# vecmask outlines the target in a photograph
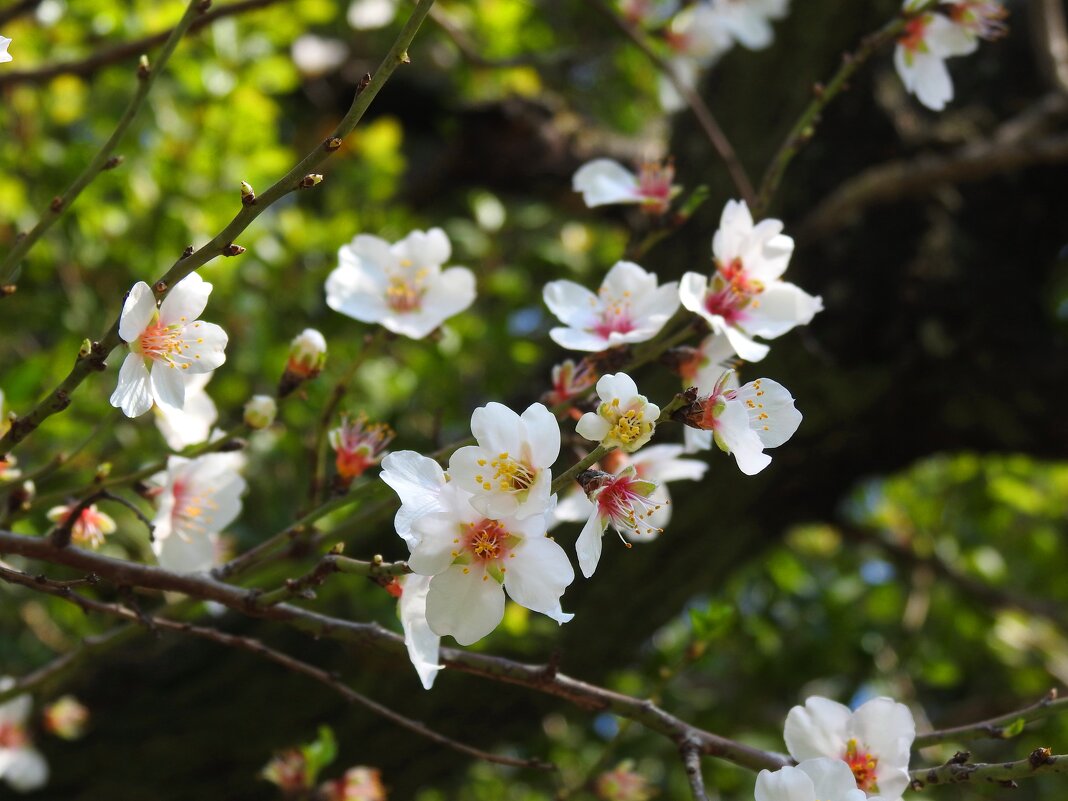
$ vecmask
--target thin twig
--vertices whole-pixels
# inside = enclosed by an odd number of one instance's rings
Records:
[[[154,65],[150,66],[144,60],[137,70],[138,87],[122,115],[113,132],[66,191],[52,200],[48,210],[42,213],[36,225],[29,231],[17,238],[15,244],[0,264],[0,285],[13,285],[19,266],[29,250],[75,201],[84,189],[102,172],[117,166],[118,162],[113,156],[115,149],[128,130],[148,95],[158,75],[162,72],[182,37],[201,13],[202,0],[190,0],[183,16],[167,37]]]
[[[642,32],[622,17],[604,0],[590,0],[591,4],[640,49],[668,80],[692,112],[715,150],[724,163],[734,185],[742,197],[752,207],[756,200],[756,193],[752,183],[733,146],[708,106],[696,91],[681,78],[672,64],[653,48]]]
[[[1007,739],[1013,736],[1015,727],[1062,713],[1068,710],[1068,698],[1059,698],[1056,689],[1052,689],[1048,694],[1033,704],[1017,711],[997,716],[977,723],[938,730],[916,736],[914,743],[915,748],[922,748],[946,742],[966,742],[982,739]]]
[[[953,760],[939,767],[925,768],[911,771],[912,789],[919,790],[931,785],[970,783],[975,784],[987,783],[1010,789],[1016,788],[1016,780],[1030,778],[1042,774],[1059,774],[1068,773],[1068,755],[1054,755],[1049,748],[1034,749],[1028,758],[1019,761],[989,764],[962,762]]]
[[[404,562],[387,563],[378,555],[370,562],[351,559],[335,554],[330,554],[321,558],[312,570],[297,579],[287,579],[282,586],[274,590],[265,592],[258,596],[257,604],[262,607],[272,606],[298,597],[310,600],[315,598],[313,588],[322,585],[330,575],[339,573],[363,576],[370,579],[383,581],[411,573],[410,567]]]
[[[694,800],[695,801],[709,801],[705,788],[701,767],[701,750],[697,744],[687,741],[680,744],[679,751],[683,761],[684,767]]]
[[[22,83],[41,84],[63,75],[76,75],[87,79],[100,69],[138,56],[166,39],[174,32],[172,28],[136,40],[97,50],[87,58],[57,63],[30,70],[6,70],[0,73],[0,87]],[[190,32],[195,32],[221,19],[274,5],[281,0],[241,0],[210,11],[197,18],[190,28]],[[0,16],[0,25],[4,21],[2,12]]]
[[[271,187],[257,196],[256,203],[243,206],[227,226],[209,242],[194,252],[182,255],[171,268],[154,286],[157,299],[164,298],[177,283],[203,265],[221,255],[237,256],[244,250],[233,242],[257,217],[282,197],[307,187],[306,179],[334,152],[339,149],[344,138],[355,128],[372,102],[396,68],[410,60],[407,51],[434,0],[420,0],[374,75],[365,77],[360,83],[350,108],[332,133]],[[10,429],[0,440],[0,456],[6,455],[49,417],[67,408],[71,401],[71,395],[90,373],[104,369],[106,358],[120,343],[117,318],[104,337],[79,356],[68,376],[28,414],[15,420]]]

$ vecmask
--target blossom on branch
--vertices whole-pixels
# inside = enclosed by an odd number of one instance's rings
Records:
[[[220,326],[198,320],[206,305],[213,286],[193,272],[176,285],[158,308],[151,288],[144,282],[136,283],[126,298],[120,318],[119,335],[129,346],[130,352],[122,364],[116,389],[110,399],[112,405],[120,408],[129,417],[137,417],[150,410],[155,401],[180,409],[184,408],[186,385],[183,375],[209,372],[224,364],[227,335]]]
[[[675,170],[670,160],[662,164],[656,161],[647,161],[642,164],[637,175],[612,159],[599,158],[585,164],[574,174],[572,184],[574,192],[581,192],[586,206],[591,208],[603,205],[622,204],[640,204],[644,213],[657,216],[664,214],[669,209],[671,201],[681,190],[680,186],[673,185]]]
[[[95,549],[103,545],[107,536],[115,532],[116,524],[110,516],[98,510],[95,504],[90,504],[81,510],[77,519],[70,525],[71,541],[76,544]],[[47,518],[59,526],[66,526],[77,505],[72,504],[56,506],[47,511]]]
[[[648,519],[662,506],[651,498],[659,487],[655,482],[639,478],[634,466],[628,466],[618,476],[594,470],[579,475],[578,479],[590,501],[593,509],[576,542],[576,553],[581,571],[586,578],[591,577],[596,570],[602,551],[602,538],[609,524],[618,532],[625,545],[630,546],[625,537],[631,534],[643,539],[653,539],[661,532],[649,524]]]
[[[157,513],[153,520],[154,536],[152,547],[161,567],[181,573],[207,571],[217,563],[220,551],[220,533],[239,516],[242,506],[241,496],[248,486],[239,472],[244,466],[244,456],[239,453],[212,453],[192,459],[175,456],[169,457],[166,470],[148,480],[156,489]]]
[[[622,373],[603,375],[595,385],[601,401],[596,411],[584,414],[576,426],[576,432],[583,437],[607,447],[618,447],[626,452],[634,452],[648,442],[652,436],[660,410],[658,406],[648,401],[646,397],[639,394],[635,383],[629,375]]]
[[[339,265],[329,276],[326,283],[327,303],[332,309],[362,322],[380,324],[390,331],[415,339],[425,337],[449,318],[467,309],[475,299],[475,281],[473,273],[465,267],[441,268],[451,256],[451,245],[447,236],[439,227],[425,232],[417,230],[393,245],[379,237],[361,234],[339,249]]]
[[[945,61],[948,57],[968,55],[978,48],[977,36],[964,26],[941,14],[929,11],[908,17],[904,32],[899,38],[894,53],[895,67],[908,92],[914,94],[923,105],[939,112],[953,98],[953,86]],[[921,0],[905,0],[904,9],[906,13],[913,11]]]
[[[885,697],[872,698],[854,711],[843,705],[822,697],[814,696],[807,699],[804,705],[791,708],[785,723],[784,738],[790,754],[797,760],[827,757],[847,766],[860,789],[869,796],[879,796],[882,801],[899,801],[910,780],[908,769],[911,748],[915,735],[914,719],[908,707]]]
[[[317,797],[324,801],[386,801],[387,797],[386,791],[381,779],[380,773],[377,769],[361,766],[357,766],[347,770],[341,778],[322,784]]]
[[[65,740],[76,740],[81,738],[85,733],[88,726],[90,715],[89,710],[72,695],[64,695],[46,707],[43,713],[43,721],[46,729],[51,733]]]
[[[825,758],[805,760],[795,767],[786,766],[776,771],[762,770],[758,775],[755,788],[755,801],[865,801],[865,794],[858,788],[848,768],[839,761]]]
[[[620,260],[608,271],[596,295],[573,281],[559,280],[550,282],[544,286],[543,298],[550,311],[566,325],[550,330],[550,337],[564,348],[580,351],[602,351],[622,344],[645,342],[657,335],[679,306],[678,283],[669,282],[659,286],[656,274],[648,272],[635,263]]]
[[[768,219],[755,224],[745,201],[728,201],[721,216],[720,228],[715,233],[712,246],[716,270],[711,277],[692,272],[685,273],[680,283],[680,298],[683,306],[706,320],[715,332],[725,334],[735,352],[746,361],[760,361],[770,348],[753,340],[757,336],[767,339],[779,337],[798,325],[808,323],[823,308],[821,298],[809,295],[795,285],[779,280],[787,267],[794,248],[793,240],[781,233],[783,226],[780,220]]]
[[[170,448],[175,451],[181,451],[187,447],[207,441],[219,415],[216,406],[206,391],[206,386],[211,380],[213,372],[185,375],[185,401],[182,408],[171,406],[155,398],[154,415],[157,427]]]
[[[500,403],[492,402],[473,411],[470,428],[478,444],[458,449],[449,460],[449,476],[461,487],[472,495],[471,505],[481,513],[491,517],[514,516],[519,519],[542,515],[550,507],[552,475],[550,468],[558,458],[560,449],[560,428],[555,416],[541,403],[533,403],[520,415]]]
[[[559,598],[574,579],[574,571],[561,546],[545,535],[549,510],[520,519],[513,516],[491,516],[478,511],[472,504],[473,496],[451,482],[442,492],[440,498],[444,511],[421,517],[411,525],[416,541],[408,564],[414,572],[431,578],[426,600],[426,616],[430,629],[439,636],[453,636],[460,645],[470,645],[492,632],[503,619],[506,591],[513,601],[562,623],[569,621],[574,615],[562,612]]]
[[[279,385],[278,397],[284,398],[305,381],[316,378],[322,372],[327,356],[327,343],[322,333],[315,329],[308,328],[292,340],[285,369]]]
[[[586,358],[581,360],[576,364],[572,359],[567,359],[552,368],[551,374],[552,382],[552,389],[544,396],[543,400],[552,406],[568,402],[584,393],[593,386],[598,378],[597,372]]]
[[[49,770],[43,756],[34,747],[27,724],[32,708],[32,701],[29,695],[24,694],[0,704],[0,778],[17,792],[30,792],[44,786],[48,780]],[[0,691],[5,691],[14,686],[15,681],[10,677],[0,677]]]
[[[341,482],[346,486],[383,458],[383,451],[395,437],[393,430],[385,423],[370,424],[366,415],[360,414],[354,421],[347,415],[342,416],[341,425],[328,433],[328,441],[336,454],[335,463]]]
[[[448,477],[438,462],[413,451],[406,450],[387,454],[382,460],[381,479],[396,492],[402,504],[395,517],[395,528],[399,536],[412,548],[417,542],[417,535],[412,532],[412,524],[423,516],[444,511],[440,496],[448,481]]]
[[[397,578],[401,593],[398,603],[398,611],[404,634],[404,640],[408,655],[425,689],[431,689],[437,674],[443,667],[439,661],[440,637],[432,631],[427,621],[427,597],[430,587],[431,577],[415,574]]]

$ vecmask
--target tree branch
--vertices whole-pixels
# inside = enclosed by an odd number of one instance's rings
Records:
[[[917,736],[913,746],[920,749],[945,742],[966,742],[981,739],[1009,739],[1019,732],[1013,730],[1027,723],[1056,715],[1068,710],[1068,698],[1058,698],[1057,689],[1051,689],[1049,693],[1037,702],[1020,710],[991,718],[977,723],[938,730]]]
[[[1055,755],[1047,748],[1039,748],[1032,752],[1027,759],[1011,762],[990,764],[961,762],[955,759],[942,766],[911,771],[912,789],[919,790],[931,785],[970,783],[987,783],[1009,788],[1016,788],[1016,779],[1026,779],[1041,774],[1055,774],[1068,773],[1068,755]]]
[[[681,744],[679,749],[690,786],[694,801],[709,801],[705,788],[701,768],[701,750],[697,744],[688,741]]]

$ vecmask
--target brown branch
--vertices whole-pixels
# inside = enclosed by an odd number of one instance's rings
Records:
[[[248,652],[317,681],[333,690],[350,703],[354,703],[408,730],[455,751],[484,761],[516,767],[544,770],[555,770],[554,766],[539,760],[528,760],[493,754],[470,746],[439,733],[355,691],[326,671],[272,648],[253,638],[235,635],[185,622],[156,617],[146,618],[140,612],[115,604],[98,601],[75,593],[64,583],[31,576],[0,567],[0,580],[19,585],[60,598],[78,606],[85,612],[96,612],[110,615],[132,623],[138,623],[153,631],[160,629],[179,632]]]
[[[723,162],[736,189],[751,208],[756,204],[756,193],[750,179],[733,146],[708,106],[696,91],[683,81],[671,63],[656,51],[641,32],[621,16],[604,0],[590,0],[591,4],[628,38],[654,65],[668,80],[695,116],[704,133]]]
[[[681,744],[679,750],[683,761],[684,767],[694,800],[695,801],[708,801],[701,769],[701,751],[698,745],[687,741]]]
[[[1057,689],[1052,689],[1047,695],[1033,704],[1017,711],[994,717],[977,723],[938,730],[917,736],[913,747],[922,748],[945,742],[966,742],[981,739],[1007,739],[1015,735],[1014,728],[1023,724],[1059,714],[1068,710],[1068,698],[1058,698]]]
[[[817,204],[796,230],[799,239],[813,239],[826,236],[857,220],[868,207],[891,203],[909,197],[923,194],[938,186],[983,180],[993,175],[1009,172],[1033,165],[1068,162],[1068,135],[1055,131],[1041,137],[1044,128],[1050,127],[1068,112],[1068,99],[1062,95],[1050,95],[1023,114],[1005,123],[988,139],[970,143],[948,154],[922,154],[914,158],[897,160],[872,167],[849,179]]]
[[[58,549],[46,540],[0,530],[0,554],[14,554],[76,568],[123,586],[180,592],[198,599],[215,601],[244,614],[283,622],[319,638],[332,638],[400,655],[405,653],[403,638],[375,624],[343,620],[283,603],[267,607],[258,606],[259,591],[236,588],[203,575],[172,573],[160,568],[123,561],[73,547]],[[566,700],[584,709],[610,712],[635,721],[675,742],[690,742],[703,754],[717,757],[754,770],[778,768],[791,763],[788,757],[764,751],[698,728],[670,714],[649,700],[636,698],[566,676],[551,666],[526,664],[503,658],[451,648],[442,648],[440,658],[443,664],[463,672],[521,686]]]
[[[86,79],[100,69],[123,61],[136,59],[143,53],[165,40],[173,32],[172,28],[142,38],[103,49],[99,49],[86,58],[57,63],[30,70],[6,70],[0,74],[0,88],[21,83],[42,84],[62,75],[77,75]],[[204,14],[193,23],[189,32],[195,32],[218,20],[272,5],[281,0],[241,0],[221,7]],[[0,25],[4,18],[0,13]]]
[[[974,784],[985,783],[1011,789],[1016,787],[1016,780],[1030,778],[1042,774],[1057,774],[1068,773],[1068,755],[1053,755],[1049,748],[1040,748],[1035,750],[1025,759],[1013,762],[986,764],[968,762],[954,759],[942,766],[911,771],[912,789],[919,790],[931,785],[969,783]]]

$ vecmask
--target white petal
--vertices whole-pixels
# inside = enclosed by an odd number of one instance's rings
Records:
[[[847,764],[840,759],[824,758],[816,758],[803,761],[798,765],[798,769],[805,772],[811,780],[815,791],[815,797],[829,801],[845,801],[859,793],[858,799],[864,799],[864,793],[858,790],[854,775]]]
[[[943,58],[968,55],[976,51],[979,45],[978,38],[962,26],[955,23],[947,17],[939,14],[933,14],[930,22],[924,32],[924,40],[933,55]]]
[[[446,485],[446,479],[444,471],[438,462],[413,451],[401,451],[387,454],[382,461],[381,479],[396,492],[401,501],[401,508],[398,512],[395,521],[397,534],[414,546],[411,530],[412,523],[420,517],[443,509],[440,498],[441,489]]]
[[[769,346],[756,342],[735,326],[724,327],[723,332],[731,347],[740,358],[749,362],[757,362],[762,360],[770,350]]]
[[[565,588],[574,581],[574,571],[562,547],[551,539],[544,537],[531,537],[523,540],[514,550],[514,557],[507,560],[504,585],[510,597],[522,606],[550,617],[562,624],[572,619],[574,615],[561,611],[560,600]]]
[[[344,262],[329,274],[325,287],[328,306],[336,311],[359,321],[367,323],[377,323],[389,312],[384,293],[386,283],[384,275],[379,272],[372,272],[353,256],[346,245],[339,253],[348,254]],[[361,264],[359,269],[355,264]]]
[[[575,543],[576,554],[580,569],[584,577],[588,578],[592,576],[596,569],[602,552],[602,539],[607,526],[607,521],[601,517],[598,509],[594,508]]]
[[[192,322],[199,319],[205,308],[213,286],[194,272],[178,283],[165,298],[160,308],[160,322],[164,325],[187,322]]]
[[[739,468],[745,475],[755,475],[769,465],[772,459],[763,452],[763,446],[758,436],[749,426],[748,417],[744,405],[737,401],[728,401],[723,411],[716,419],[717,426],[714,432],[714,438],[719,446],[735,457]]]
[[[533,403],[520,415],[525,429],[525,440],[530,446],[533,466],[541,468],[551,467],[559,457],[561,436],[559,424],[555,416],[542,403]]]
[[[611,339],[592,332],[574,328],[556,327],[550,330],[550,338],[559,345],[568,350],[583,352],[599,352],[613,346]]]
[[[699,314],[707,319],[708,312],[705,306],[705,298],[708,287],[708,276],[693,272],[686,272],[679,283],[679,295],[681,303],[686,309]]]
[[[456,541],[459,531],[459,524],[453,516],[447,513],[436,513],[421,517],[413,522],[411,526],[414,544],[408,541],[412,551],[408,563],[414,572],[428,576],[440,574],[448,570],[455,558],[454,553],[457,549]]]
[[[428,284],[427,291],[423,299],[424,307],[427,311],[431,311],[440,318],[435,328],[445,320],[467,309],[476,298],[476,284],[473,272],[469,268],[456,266],[446,270]]]
[[[465,646],[473,644],[493,631],[503,619],[505,598],[502,586],[475,568],[465,575],[461,566],[453,566],[445,572],[433,577],[427,597],[427,621],[432,631],[440,636],[452,635],[458,643]]]
[[[427,597],[432,578],[418,575],[408,575],[401,580],[403,590],[398,605],[398,609],[403,629],[406,648],[410,659],[425,689],[431,689],[437,674],[442,668],[439,658],[440,644],[440,637],[431,630],[426,618]]]
[[[684,451],[684,446],[675,444],[664,444],[644,448],[631,457],[631,461],[643,478],[658,482],[668,482],[682,480],[702,480],[709,465],[700,460],[680,458]]]
[[[185,403],[182,409],[161,403],[159,397],[155,398],[157,413],[155,419],[157,426],[171,449],[176,451],[206,441],[218,416],[217,408],[204,388],[213,373],[204,373],[185,377]]]
[[[795,706],[789,712],[785,723],[784,737],[789,754],[797,760],[825,757],[839,759],[845,752],[851,715],[849,708],[832,700],[817,696],[807,698],[804,706]]]
[[[138,338],[151,321],[157,310],[155,299],[151,289],[145,282],[137,282],[130,291],[124,303],[120,318],[119,335],[126,342],[133,342]]]
[[[15,791],[25,793],[41,788],[47,783],[49,775],[49,768],[43,756],[33,748],[10,749],[7,764],[2,773],[3,778]]]
[[[451,258],[451,244],[444,230],[439,227],[434,227],[425,232],[418,230],[414,230],[401,242],[406,246],[409,257],[417,266],[442,266]]]
[[[551,312],[562,322],[571,328],[584,329],[593,327],[597,321],[602,305],[600,300],[593,292],[574,282],[566,280],[558,280],[547,283],[543,289],[543,300]]]
[[[918,100],[927,107],[936,111],[941,111],[954,96],[952,82],[947,68],[944,61],[939,57],[929,53],[916,53],[914,57],[915,81],[915,93]]]
[[[915,738],[915,722],[911,712],[907,706],[886,697],[877,697],[866,702],[853,713],[851,731],[868,750],[877,754],[880,760],[880,768],[886,762],[895,767],[907,769],[912,743]],[[886,789],[880,782],[880,791],[887,795]]]
[[[182,334],[184,344],[180,356],[175,357],[176,363],[189,365],[184,371],[190,374],[210,372],[225,363],[225,349],[228,343],[228,335],[219,325],[198,321],[186,327]]]
[[[617,397],[624,406],[637,397],[639,393],[635,382],[628,374],[620,372],[615,374],[608,374],[601,376],[596,385],[597,392],[602,401],[609,402]]]
[[[480,445],[495,456],[500,453],[508,453],[514,458],[520,458],[522,445],[521,420],[518,414],[503,404],[496,402],[491,402],[474,410],[471,420],[471,431]]]
[[[578,522],[587,520],[595,507],[589,500],[585,492],[575,484],[573,489],[569,491],[560,499],[555,508],[554,517],[555,522]]]
[[[823,307],[821,297],[812,296],[792,284],[784,282],[774,282],[751,303],[744,313],[744,319],[741,325],[748,334],[770,339],[780,336],[798,325],[808,324]]]
[[[755,801],[816,801],[815,791],[811,780],[807,774],[798,768],[787,766],[773,772],[766,770],[761,771],[758,775],[755,787]],[[821,801],[837,801],[837,799],[824,799]]]
[[[762,378],[738,388],[736,397],[745,404],[749,419],[750,426],[756,433],[765,448],[773,448],[782,445],[792,437],[801,423],[802,415],[794,406],[794,399],[786,388],[771,379]]]
[[[138,417],[151,409],[153,402],[149,373],[143,357],[135,353],[129,353],[121,366],[117,386],[110,398],[111,405],[120,408],[127,417]]]
[[[605,438],[611,429],[611,424],[598,414],[591,412],[587,412],[581,417],[576,426],[576,434],[594,442],[599,442]]]
[[[173,363],[155,361],[152,366],[150,375],[153,397],[170,406],[180,409],[184,408],[185,396],[185,382],[182,370]]]
[[[184,537],[175,535],[161,537],[157,535],[152,544],[153,550],[160,566],[167,570],[180,573],[206,572],[214,566],[217,552],[217,541],[215,536],[204,533]]]
[[[573,176],[573,190],[582,193],[585,204],[589,207],[620,203],[636,203],[641,201],[638,191],[638,180],[636,175],[615,161],[601,158],[590,162],[582,166]]]

